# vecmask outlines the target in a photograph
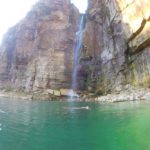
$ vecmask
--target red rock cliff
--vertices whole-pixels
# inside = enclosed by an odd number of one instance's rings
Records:
[[[150,1],[148,0],[89,0],[89,7],[87,13],[87,21],[85,29],[83,46],[84,46],[83,52],[81,60],[83,60],[83,68],[86,67],[86,72],[88,75],[86,82],[90,89],[93,87],[94,92],[96,88],[103,93],[112,91],[127,84],[131,84],[135,86],[139,86],[150,87],[150,37]]]
[[[76,31],[79,20],[79,13],[77,9],[71,4],[69,0],[41,0],[36,4],[34,5],[32,9],[23,20],[14,27],[11,28],[6,34],[3,41],[2,45],[0,49],[0,84],[1,88],[9,88],[22,89],[28,91],[50,88],[56,89],[61,87],[66,88],[70,87],[73,57],[73,48],[75,36]]]

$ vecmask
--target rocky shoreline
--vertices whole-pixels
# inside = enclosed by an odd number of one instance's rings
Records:
[[[116,90],[116,91],[110,94],[102,95],[95,95],[94,93],[80,92],[77,94],[70,89],[65,89],[55,90],[49,89],[45,91],[26,92],[10,91],[1,90],[0,93],[0,98],[18,99],[23,100],[30,100],[30,101],[35,100],[39,100],[58,101],[89,101],[107,103],[111,103],[129,101],[134,101],[149,100],[150,96],[150,89],[148,88],[140,88],[128,86],[128,89],[126,85],[125,89]]]
[[[117,94],[109,94],[105,96],[102,96],[95,98],[95,101],[102,102],[113,102],[111,103],[115,102],[119,102],[130,101],[135,101],[148,100],[150,97],[150,91],[143,92],[139,92],[139,94],[136,90],[134,93],[128,93],[124,92]]]
[[[150,90],[149,88],[135,87],[134,87],[130,85],[127,85],[122,88],[117,87],[119,88],[115,90],[117,91],[114,91],[114,93],[109,94],[101,96],[97,96],[94,100],[98,102],[111,102],[109,103],[117,102],[132,101],[136,101],[149,100],[150,98]]]

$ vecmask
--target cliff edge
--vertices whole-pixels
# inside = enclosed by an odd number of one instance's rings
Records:
[[[77,9],[69,0],[41,0],[36,4],[34,5],[32,9],[21,22],[19,22],[16,26],[9,29],[4,38],[2,44],[0,48],[0,84],[1,89],[12,89],[26,91],[33,91],[52,88],[53,89],[58,89],[62,87],[66,88],[70,88],[72,69],[73,55],[73,51],[75,36],[79,20],[79,13]]]

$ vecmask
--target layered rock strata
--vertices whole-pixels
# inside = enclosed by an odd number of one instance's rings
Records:
[[[75,35],[79,21],[79,13],[76,7],[71,4],[70,0],[41,0],[36,4],[34,5],[32,9],[23,20],[14,27],[11,28],[6,34],[3,40],[2,45],[0,48],[0,87],[7,89],[13,89],[27,91],[33,91],[52,88],[53,89],[58,89],[62,87],[68,88],[70,87],[72,70],[73,55],[73,51]]]
[[[142,98],[143,94],[144,88],[150,88],[150,16],[150,0],[89,0],[89,5],[86,16],[82,48],[82,52],[80,58],[80,64],[78,67],[78,76],[79,88],[86,90],[92,94],[96,95],[114,93],[118,94],[127,87],[142,87]],[[66,89],[70,89],[73,59],[73,50],[75,39],[75,35],[79,21],[79,14],[76,8],[71,4],[69,0],[40,0],[27,15],[23,20],[14,27],[10,29],[6,35],[0,48],[0,87],[6,89],[14,89],[26,91],[51,90],[56,92],[63,88]],[[104,97],[97,100],[99,101],[103,100],[108,98]],[[120,101],[123,97],[119,98],[115,101]],[[134,90],[125,89],[128,91],[134,92]],[[138,97],[141,97],[140,93]]]
[[[150,29],[150,0],[131,0],[133,1],[125,0],[89,0],[89,7],[87,13],[87,21],[85,29],[83,47],[81,59],[81,65],[84,69],[83,71],[86,76],[86,87],[90,90],[92,90],[100,94],[108,93],[113,92],[119,88],[123,87],[128,84],[135,86],[150,87]]]

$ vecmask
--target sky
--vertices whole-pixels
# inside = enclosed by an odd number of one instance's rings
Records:
[[[13,26],[23,18],[25,17],[26,13],[30,10],[32,5],[37,1],[39,0],[0,0],[0,42],[2,39],[2,37],[4,33],[8,30],[8,28]]]
[[[13,26],[22,19],[24,18],[27,13],[31,8],[33,4],[34,4],[39,0],[0,0],[0,43],[4,34],[8,29],[9,28]],[[87,5],[87,0],[71,0],[79,9],[81,13],[84,13],[86,9]]]
[[[87,1],[89,0],[71,0],[71,2],[75,4],[78,9],[79,9],[80,13],[85,13],[85,12],[87,8],[87,4],[88,6]]]

